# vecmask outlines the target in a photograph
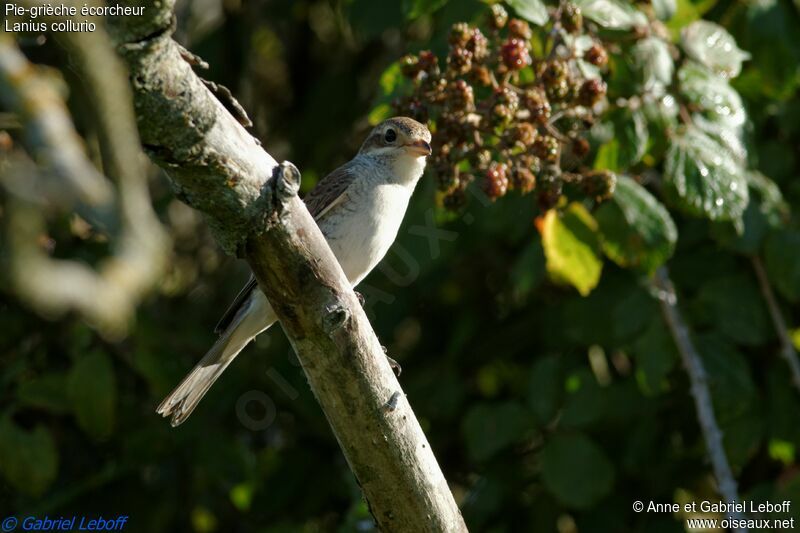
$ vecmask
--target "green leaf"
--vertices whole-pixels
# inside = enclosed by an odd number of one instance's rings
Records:
[[[793,302],[800,300],[800,233],[792,230],[782,230],[771,233],[767,238],[764,249],[764,263],[770,280],[778,291],[786,298]]]
[[[78,359],[73,366],[69,374],[67,388],[73,409],[79,426],[94,439],[103,440],[111,434],[114,426],[116,397],[116,383],[113,367],[109,358],[104,352],[94,351]]]
[[[544,25],[549,19],[549,18],[546,6],[542,0],[507,0],[507,4],[513,8],[520,17],[530,22],[540,26]]]
[[[533,417],[519,404],[509,402],[498,404],[479,404],[472,407],[466,415],[463,424],[463,432],[466,440],[468,452],[474,460],[481,461],[489,458],[502,449],[522,438],[527,430],[534,428]]]
[[[702,287],[698,295],[698,304],[705,311],[708,322],[716,327],[723,335],[740,344],[753,346],[757,346],[769,340],[772,336],[773,330],[760,292],[751,277],[738,274],[709,280]]]
[[[639,388],[645,395],[655,395],[666,390],[666,378],[675,366],[679,358],[675,346],[674,341],[663,321],[657,320],[651,322],[643,334],[633,343],[632,350],[636,364],[636,377]]]
[[[664,177],[666,183],[679,198],[681,206],[692,214],[705,217],[712,220],[732,220],[739,223],[749,200],[747,184],[743,171],[727,154],[722,146],[696,127],[688,127],[673,137],[666,157]]]
[[[617,264],[623,267],[638,269],[651,274],[672,255],[677,239],[677,229],[666,208],[643,187],[627,176],[619,176],[615,192],[611,200],[602,204],[595,214],[603,239],[602,244],[604,253]]]
[[[600,242],[597,235],[597,223],[584,206],[574,201],[560,215],[554,208],[546,213],[542,226],[542,243],[548,272],[554,281],[567,283],[575,287],[582,296],[588,295],[600,280],[600,274],[603,269],[603,262],[600,256]]]
[[[770,225],[774,226],[778,226],[785,223],[789,220],[791,214],[789,205],[784,199],[780,189],[776,183],[761,173],[756,171],[748,171],[746,176],[751,190],[756,192],[759,202],[759,210],[766,218]]]
[[[652,0],[652,5],[656,15],[659,20],[666,21],[672,18],[677,11],[677,0]]]
[[[444,6],[447,2],[447,0],[403,0],[402,4],[403,8],[403,12],[408,20],[413,20],[425,15],[430,15]]]
[[[563,392],[562,382],[563,384],[561,361],[557,356],[545,356],[537,359],[532,368],[529,381],[528,394],[529,405],[537,417],[540,424],[544,425],[550,422],[556,414]]]
[[[51,373],[20,383],[17,393],[17,398],[22,405],[43,409],[58,414],[69,412],[70,406],[66,390],[66,376],[62,374]]]
[[[0,471],[12,486],[19,491],[34,497],[39,497],[48,489],[57,475],[58,467],[58,451],[50,433],[45,427],[38,426],[31,431],[25,430],[14,423],[10,416],[4,416],[0,421]]]
[[[737,47],[734,38],[722,27],[715,23],[704,20],[697,20],[682,30],[681,35],[682,46],[688,55],[720,75],[729,78],[737,77],[741,71],[742,62],[751,56]]]
[[[569,508],[586,509],[595,504],[608,494],[613,487],[615,474],[613,465],[602,450],[589,438],[581,434],[557,434],[550,438],[541,453],[542,471],[542,479],[546,488],[560,501]]]
[[[575,4],[581,8],[583,15],[587,18],[592,20],[604,28],[624,30],[629,29],[635,26],[642,26],[647,25],[647,19],[645,15],[639,11],[628,2],[620,0],[575,0]]]
[[[747,119],[741,97],[729,84],[726,80],[715,75],[706,67],[696,62],[688,61],[681,68],[678,73],[681,93],[687,98],[689,102],[703,109],[705,117],[715,122],[721,122],[732,128],[740,128]]]
[[[633,61],[641,74],[641,85],[644,90],[659,95],[663,94],[666,87],[670,85],[674,71],[674,61],[670,53],[668,44],[663,40],[657,37],[648,37],[638,42],[632,49]]]
[[[596,378],[589,368],[580,368],[566,378],[564,385],[565,391],[563,411],[559,421],[559,427],[574,428],[585,427],[597,422],[607,413],[607,390],[602,389],[598,383]]]

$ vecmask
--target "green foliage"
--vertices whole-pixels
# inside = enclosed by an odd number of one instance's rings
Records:
[[[22,493],[35,497],[41,496],[49,487],[57,475],[58,465],[58,451],[50,432],[45,427],[39,426],[30,431],[20,428],[9,416],[5,416],[0,419],[0,471],[3,475],[14,488]]]
[[[608,52],[608,68],[579,62],[584,77],[605,79],[609,94],[594,110],[587,157],[564,173],[610,170],[616,174],[616,192],[604,202],[564,186],[565,201],[544,212],[535,199],[513,190],[492,204],[482,202],[479,190],[465,210],[446,214],[427,176],[418,186],[396,246],[361,287],[374,328],[403,371],[400,380],[472,531],[679,531],[684,526],[672,515],[632,515],[631,502],[718,498],[681,355],[661,315],[650,275],[666,263],[676,286],[680,309],[703,361],[715,412],[743,500],[800,502],[800,396],[792,381],[751,257],[761,258],[785,324],[800,339],[800,226],[793,214],[800,205],[800,93],[800,17],[793,1],[724,2],[715,0],[579,0],[587,38],[563,39],[581,55],[596,41]],[[55,321],[31,315],[0,279],[0,384],[0,510],[11,513],[100,514],[124,506],[139,531],[372,531],[369,511],[280,328],[273,328],[245,350],[184,425],[173,430],[153,410],[215,340],[210,329],[248,274],[240,265],[222,258],[202,220],[175,199],[162,179],[151,183],[156,206],[176,245],[170,272],[159,289],[140,309],[130,338],[108,343],[73,316]],[[177,14],[178,36],[212,65],[207,77],[230,87],[254,119],[254,133],[268,148],[302,168],[305,189],[356,152],[369,126],[392,113],[392,100],[410,92],[398,62],[400,55],[432,49],[444,67],[449,29],[454,22],[483,23],[487,4],[473,0],[305,2],[276,1],[267,10],[245,2],[211,13],[191,1]],[[47,230],[58,257],[77,257],[92,264],[112,243],[76,231],[79,221],[66,215]],[[547,57],[538,33],[555,19],[555,1],[513,0],[508,12],[532,23],[531,51]],[[276,406],[276,420],[264,430],[246,425],[237,405],[245,391],[263,391]],[[77,125],[91,139],[90,105],[77,80],[68,77]],[[565,133],[576,116],[555,117]],[[253,401],[246,413],[258,419],[262,406]],[[491,97],[492,87],[481,87],[475,101]],[[431,221],[445,234],[426,237]],[[414,272],[398,286],[396,272]],[[535,80],[533,64],[519,76]],[[26,51],[38,57],[49,44]]]
[[[552,210],[547,213],[542,225],[542,239],[548,272],[554,280],[571,284],[583,295],[587,295],[597,284],[601,275],[602,264],[599,254],[600,248],[596,222],[591,215],[581,204],[573,203],[565,211],[562,216]]]
[[[67,382],[67,392],[79,426],[93,438],[97,440],[102,440],[106,438],[112,433],[114,424],[116,399],[116,382],[111,362],[105,353],[98,351],[93,351],[77,359],[69,374]]]
[[[560,434],[552,437],[542,451],[542,478],[547,489],[559,500],[571,508],[584,508],[591,507],[608,494],[613,486],[615,474],[613,466],[602,450],[591,439],[581,434]]]
[[[673,221],[665,207],[643,187],[627,176],[620,176],[617,182],[617,187],[613,198],[598,209],[596,216],[603,239],[603,249],[606,255],[619,266],[635,268],[651,274],[672,255],[677,239],[677,230]]]

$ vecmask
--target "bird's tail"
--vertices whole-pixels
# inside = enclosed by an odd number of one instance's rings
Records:
[[[212,385],[244,347],[258,334],[271,324],[256,320],[252,313],[239,313],[211,348],[194,368],[183,380],[162,402],[157,409],[157,413],[170,418],[171,425],[175,427],[184,422],[193,411]]]

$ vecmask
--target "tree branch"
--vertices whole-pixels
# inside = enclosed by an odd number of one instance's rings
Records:
[[[692,342],[689,331],[677,307],[677,297],[666,266],[662,266],[657,271],[654,278],[654,284],[659,293],[658,298],[664,319],[676,344],[691,383],[691,390],[699,421],[720,493],[726,502],[738,502],[737,484],[728,461],[723,443],[723,436],[716,419],[706,372],[701,358]],[[741,519],[740,513],[732,513],[731,517]]]
[[[130,67],[141,137],[153,156],[167,171],[178,194],[191,205],[204,213],[224,249],[244,255],[274,308],[370,506],[381,531],[467,531],[464,522],[423,433],[407,401],[402,399],[391,409],[385,406],[401,390],[362,308],[316,224],[296,194],[300,175],[289,163],[279,166],[210,93],[182,56],[180,48],[170,37],[172,1],[138,1],[146,6],[144,18],[114,20],[119,46]]]
[[[116,195],[111,185],[87,158],[62,98],[53,87],[53,81],[37,71],[8,36],[0,37],[0,101],[18,114],[24,127],[24,144],[40,168],[21,153],[12,154],[0,172],[3,183],[12,194],[8,201],[8,236],[10,251],[10,270],[16,292],[39,311],[49,315],[57,315],[74,308],[107,336],[118,336],[126,331],[139,301],[159,279],[166,265],[168,239],[150,205],[145,172],[124,67],[115,54],[106,33],[100,28],[94,33],[71,33],[62,38],[74,54],[75,68],[85,79],[99,114],[103,141],[103,162],[116,180]],[[74,210],[116,237],[114,253],[103,260],[97,270],[77,261],[51,259],[37,242],[46,232],[43,206]],[[115,217],[114,206],[120,211]]]
[[[788,365],[791,372],[792,382],[796,389],[800,392],[800,360],[789,335],[787,326],[783,317],[761,260],[759,256],[752,256],[751,260],[758,282],[760,289],[765,300],[775,329],[781,345],[781,354]]]

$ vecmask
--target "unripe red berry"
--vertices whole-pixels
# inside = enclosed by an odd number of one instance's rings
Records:
[[[509,37],[522,39],[527,41],[531,38],[532,34],[531,29],[528,23],[520,19],[512,18],[508,23]]]
[[[494,200],[505,195],[507,191],[509,182],[507,174],[507,169],[506,165],[502,163],[492,162],[486,172],[484,177],[483,186],[484,193],[492,200]]]
[[[503,62],[509,70],[518,70],[527,66],[531,63],[531,59],[526,41],[516,38],[511,38],[502,45],[501,52]]]
[[[606,66],[608,62],[608,56],[604,47],[598,43],[594,43],[584,54],[583,59],[589,63],[601,68]]]

